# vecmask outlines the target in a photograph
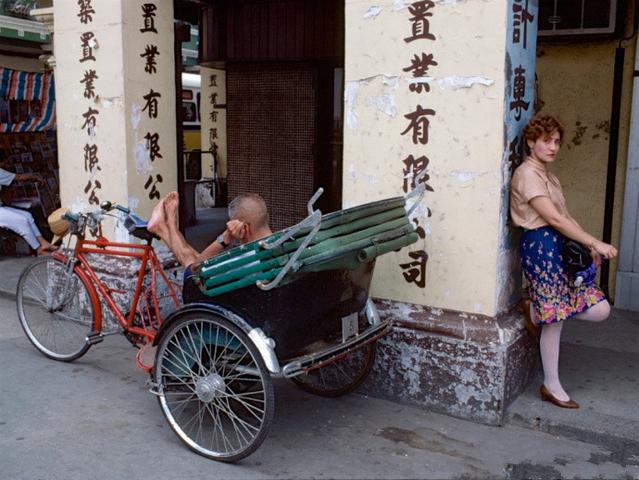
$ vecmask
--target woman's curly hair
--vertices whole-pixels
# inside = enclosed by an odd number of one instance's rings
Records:
[[[523,133],[526,152],[529,153],[528,142],[529,140],[535,142],[537,139],[549,137],[553,132],[557,131],[560,135],[560,139],[563,139],[564,133],[564,129],[563,125],[555,116],[536,114],[525,127]]]

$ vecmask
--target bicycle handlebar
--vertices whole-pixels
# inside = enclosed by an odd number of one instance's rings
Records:
[[[108,201],[103,201],[100,205],[101,209],[108,212],[109,211],[113,209],[116,209],[125,214],[130,214],[131,212],[129,208],[118,204],[113,204],[112,202]]]
[[[63,214],[61,218],[70,222],[70,232],[80,236],[84,236],[85,228],[89,228],[95,236],[95,232],[99,232],[100,223],[104,215],[111,210],[115,209],[129,216],[133,215],[130,209],[121,205],[113,203],[109,201],[105,201],[100,204],[100,209],[89,212],[74,212],[68,211]]]

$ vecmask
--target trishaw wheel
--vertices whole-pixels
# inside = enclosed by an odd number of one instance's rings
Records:
[[[274,414],[274,392],[270,375],[257,348],[243,331],[227,320],[213,314],[199,312],[186,314],[171,325],[159,342],[154,369],[154,380],[158,385],[158,398],[163,412],[172,429],[187,446],[197,453],[209,458],[226,462],[235,462],[253,453],[260,445],[268,433]]]
[[[92,287],[74,271],[70,272],[64,263],[48,256],[38,259],[26,267],[18,280],[16,299],[19,321],[29,340],[41,353],[50,358],[61,361],[72,361],[84,355],[91,345],[86,340],[94,325],[95,306],[89,293]]]
[[[326,397],[337,397],[354,391],[367,377],[374,363],[376,352],[376,342],[372,342],[361,348],[351,352],[337,361],[291,378],[294,383],[307,392]]]

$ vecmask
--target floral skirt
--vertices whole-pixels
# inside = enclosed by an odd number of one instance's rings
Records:
[[[564,237],[552,227],[545,226],[532,230],[524,231],[520,243],[520,254],[525,278],[528,285],[528,292],[535,309],[535,323],[539,325],[548,324],[564,320],[580,313],[597,304],[605,299],[605,295],[595,283],[583,284],[577,287],[569,280],[561,255]]]

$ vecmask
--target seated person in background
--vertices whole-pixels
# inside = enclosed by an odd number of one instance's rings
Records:
[[[169,192],[154,208],[146,229],[160,238],[174,254],[182,266],[187,268],[185,279],[190,276],[192,266],[220,253],[228,247],[251,242],[268,236],[272,234],[269,224],[268,212],[264,201],[258,194],[242,194],[235,198],[228,206],[228,215],[230,220],[226,223],[226,230],[201,252],[197,252],[186,240],[178,229],[177,216],[179,200],[177,192]]]
[[[32,215],[27,211],[15,208],[4,204],[0,199],[0,227],[8,229],[20,235],[38,255],[43,255],[49,252],[56,250],[56,247],[44,239],[40,231],[36,225]],[[1,167],[6,167],[5,162],[0,162],[0,191],[9,186],[16,180],[21,181],[41,181],[38,176],[30,173],[18,174],[10,172]]]

